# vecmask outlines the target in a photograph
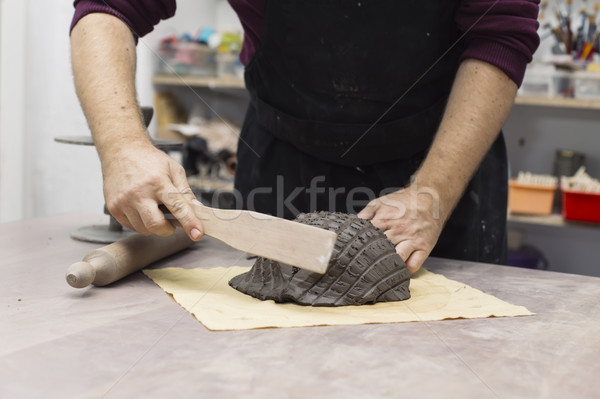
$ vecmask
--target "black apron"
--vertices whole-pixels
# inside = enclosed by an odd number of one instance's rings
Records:
[[[461,49],[456,43],[459,33],[453,20],[457,1],[337,0],[267,0],[265,29],[260,46],[246,70],[245,77],[251,100],[239,142],[235,185],[240,197],[238,206],[291,219],[301,212],[324,210],[357,213],[373,198],[406,186],[422,162],[438,128],[458,65]],[[497,263],[505,262],[507,169],[505,147],[501,134],[485,158],[445,228],[433,252],[433,256]]]

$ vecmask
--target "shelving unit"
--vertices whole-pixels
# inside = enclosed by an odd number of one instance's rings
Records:
[[[600,100],[571,98],[558,96],[550,97],[534,96],[518,95],[515,100],[516,105],[524,106],[547,107],[577,110],[600,110]],[[565,221],[561,214],[554,214],[546,216],[522,215],[508,213],[508,220],[509,224],[526,224],[539,226],[558,227],[573,227],[600,230],[600,224],[579,222]]]
[[[245,88],[245,84],[242,79],[232,78],[208,77],[199,77],[184,75],[174,75],[158,74],[153,76],[153,84],[158,85],[185,86],[197,87],[220,88],[234,88],[241,89]],[[600,99],[583,99],[560,97],[561,96],[550,97],[534,96],[518,95],[515,100],[515,104],[520,105],[538,106],[561,107],[583,109],[600,109]]]
[[[556,227],[571,227],[588,228],[600,230],[600,224],[596,223],[576,222],[566,220],[559,214],[544,215],[540,216],[536,215],[525,215],[508,213],[508,223],[520,223]]]
[[[600,100],[583,99],[560,97],[554,97],[528,96],[518,95],[515,100],[515,104],[519,105],[538,106],[584,109],[600,110]]]
[[[153,77],[153,84],[158,85],[183,86],[198,87],[207,87],[213,89],[245,89],[245,84],[242,79],[232,78],[208,77],[199,77],[183,75],[174,75],[158,74]],[[541,106],[583,109],[596,109],[600,110],[600,100],[582,99],[559,97],[552,97],[530,96],[518,95],[515,101],[516,105]]]
[[[557,149],[569,149],[586,154],[586,164],[591,175],[595,177],[600,174],[599,163],[600,158],[597,129],[599,118],[600,100],[558,97],[527,96],[519,94],[516,99],[516,103],[505,125],[504,130],[512,171],[527,170],[537,173],[552,173],[553,157]],[[523,245],[537,249],[548,259],[550,271],[581,274],[600,277],[600,270],[597,266],[598,246],[600,239],[600,224],[578,222],[566,220],[559,214],[544,216],[533,216],[508,214],[508,226],[513,238],[520,237]]]
[[[153,76],[153,84],[158,85],[183,86],[196,87],[207,87],[213,89],[244,89],[245,85],[244,81],[240,79],[234,78],[204,77],[199,77],[183,75],[170,75],[158,74]]]

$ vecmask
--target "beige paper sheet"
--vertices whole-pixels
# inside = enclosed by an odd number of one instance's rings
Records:
[[[422,269],[410,280],[411,299],[399,302],[380,303],[373,305],[334,307],[308,307],[289,303],[277,304],[272,301],[262,301],[241,293],[229,286],[228,281],[235,276],[247,271],[248,267],[233,266],[226,268],[200,269],[167,268],[143,271],[165,291],[173,296],[176,302],[192,314],[209,330],[238,330],[275,327],[296,327],[326,325],[347,325],[425,321],[462,318],[477,318],[534,315],[524,307],[513,305],[461,283]]]

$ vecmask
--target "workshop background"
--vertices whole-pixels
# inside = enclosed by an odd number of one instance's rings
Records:
[[[104,205],[99,161],[93,147],[68,145],[54,141],[57,136],[77,136],[90,134],[74,92],[70,64],[68,31],[73,12],[72,1],[46,0],[0,0],[0,223],[66,213],[101,213]],[[596,179],[600,175],[600,72],[570,71],[561,57],[560,30],[565,28],[565,16],[570,15],[569,24],[574,36],[583,22],[584,34],[590,32],[590,15],[597,21],[597,10],[593,1],[545,1],[540,20],[541,45],[529,70],[515,105],[504,128],[513,177],[520,171],[546,175],[554,175],[558,161],[585,165],[587,174]],[[205,49],[189,48],[208,38],[213,29],[220,38],[241,33],[241,26],[226,0],[179,0],[177,17],[163,22],[138,44],[138,68],[137,81],[140,104],[154,106],[157,111],[149,132],[156,137],[190,140],[184,131],[210,122],[213,110],[225,118],[229,130],[237,128],[242,119],[247,98],[240,80],[240,67],[228,57],[234,49],[223,50],[218,43],[209,43],[214,56],[221,56],[209,69],[190,64],[204,60]],[[533,215],[511,212],[509,216],[510,242],[513,260],[521,266],[600,276],[600,268],[597,264],[597,244],[600,240],[600,224],[565,221],[556,197],[549,215]],[[589,214],[600,213],[600,203],[594,203]],[[591,31],[592,44],[596,44],[598,35]],[[188,47],[185,53],[180,52],[175,46]],[[175,153],[182,161],[188,155]]]

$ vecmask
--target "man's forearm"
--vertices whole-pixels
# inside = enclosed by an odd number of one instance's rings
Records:
[[[137,143],[150,144],[137,104],[135,85],[136,52],[134,39],[128,27],[119,19],[108,14],[96,13],[82,18],[74,28],[71,34],[71,56],[76,90],[94,138],[101,160],[108,154],[114,154],[125,144],[130,145]]]
[[[202,235],[202,225],[190,204],[195,198],[189,186],[184,169],[170,157],[153,146],[143,123],[136,97],[135,81],[136,56],[134,39],[126,24],[114,16],[95,12],[80,19],[71,33],[72,62],[77,94],[93,134],[95,144],[101,159],[106,206],[111,214],[124,226],[144,234],[171,235],[175,228],[164,216],[158,205],[165,205],[187,232],[191,239],[198,240]]]
[[[458,202],[469,181],[500,131],[511,109],[518,86],[496,67],[481,61],[469,59],[464,61],[459,68],[446,109],[445,113],[431,148],[422,166],[416,175],[418,186],[435,189],[440,197],[440,215],[447,219]]]

